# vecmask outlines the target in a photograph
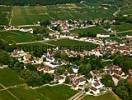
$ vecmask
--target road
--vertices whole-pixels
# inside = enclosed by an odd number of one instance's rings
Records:
[[[49,40],[44,40],[36,41],[28,42],[24,42],[16,43],[16,45],[31,44],[36,43],[41,43],[51,46],[55,46],[55,45],[47,43],[45,42],[49,41],[56,40],[58,39],[51,39]],[[8,45],[12,45],[14,44],[10,44]]]

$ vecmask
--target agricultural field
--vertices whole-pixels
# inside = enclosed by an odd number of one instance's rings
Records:
[[[127,36],[132,36],[132,31],[128,32],[125,32],[116,34],[119,36],[124,36],[129,35]]]
[[[107,33],[107,32],[103,30],[100,26],[96,26],[96,27],[82,28],[84,29],[80,28],[78,28],[70,31],[73,33],[79,34],[78,35],[83,37],[84,36],[89,36],[96,37],[97,34],[102,34],[103,32],[103,34]]]
[[[117,9],[115,6],[111,6],[105,7],[101,5],[96,5],[98,4],[93,5],[86,3],[83,3],[79,4],[61,4],[55,5],[39,6],[14,6],[13,8],[11,20],[11,24],[16,25],[34,24],[38,22],[39,21],[47,19],[53,19],[51,20],[58,19],[76,19],[84,19],[105,18],[109,18],[113,16],[114,11],[118,10]]]
[[[1,6],[0,7],[0,25],[7,25],[9,23],[10,19],[11,15],[10,17],[11,13],[11,9],[13,9],[11,7]]]
[[[56,86],[52,86],[54,87],[46,86],[36,89],[30,89],[29,87],[25,86],[21,86],[16,88],[8,89],[10,92],[18,98],[20,99],[18,100],[66,100],[75,94],[78,91],[75,91],[71,89],[70,88],[70,87],[63,85],[60,85]],[[11,95],[6,91],[0,91],[0,100],[15,100],[12,98],[15,98]]]
[[[55,47],[53,46],[49,44],[49,45],[46,43],[32,43],[30,44],[25,44],[17,45],[17,48],[22,49],[25,51],[31,52],[34,51],[38,52],[36,51],[46,51],[48,47],[49,48]]]
[[[110,93],[103,94],[105,95],[97,96],[98,97],[94,96],[91,96],[87,95],[86,98],[85,96],[83,100],[120,100],[118,97],[109,92]]]
[[[8,94],[10,93],[6,91],[2,91],[1,93],[0,91],[0,100],[15,100],[17,98],[15,98],[10,94]]]
[[[5,86],[10,86],[19,84],[23,84],[24,82],[24,80],[20,78],[16,72],[8,68],[4,68],[6,69],[0,69],[0,83],[4,85]]]
[[[127,31],[132,30],[132,24],[123,23],[120,25],[114,25],[112,26],[112,30],[115,30],[117,32]]]
[[[37,38],[35,36],[30,33],[25,33],[17,31],[0,31],[0,39],[2,39],[10,43],[14,43],[15,41],[15,43],[20,42],[26,42],[35,41]]]
[[[16,100],[14,99],[19,98],[19,100],[38,100],[36,99],[43,100],[66,100],[76,93],[77,91],[72,90],[69,86],[62,85],[52,86],[54,87],[46,86],[35,89],[32,89],[28,87],[23,79],[21,79],[17,73],[11,69],[7,68],[3,68],[5,69],[0,69],[0,100]],[[4,88],[9,88],[5,90],[2,90],[3,88],[4,85]],[[61,96],[60,94],[61,92]]]
[[[61,39],[57,40],[52,40],[48,42],[47,43],[55,45],[62,48],[68,48],[74,50],[85,50],[83,49],[87,50],[90,50],[96,48],[96,45],[92,43],[79,41],[75,40],[67,39]]]

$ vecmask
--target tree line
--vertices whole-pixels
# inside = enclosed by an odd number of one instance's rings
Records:
[[[21,5],[19,6],[29,5],[33,6],[34,5],[50,5],[59,4],[72,3],[78,3],[82,0],[0,0],[0,5]]]

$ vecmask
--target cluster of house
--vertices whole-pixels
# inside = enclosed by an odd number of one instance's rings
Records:
[[[120,53],[124,55],[132,55],[132,48],[131,44],[121,43],[119,43],[115,41],[110,41],[112,42],[106,42],[105,45],[105,51],[110,52],[112,54],[119,52]]]
[[[24,52],[23,50],[15,49],[11,54],[12,57],[17,58],[19,62],[23,62],[25,64],[30,64],[28,63],[35,64],[41,64],[43,61],[43,57],[39,58],[34,57],[28,52]]]
[[[99,70],[94,70],[90,71],[91,77],[92,78],[88,79],[83,75],[78,74],[79,66],[63,61],[57,61],[54,57],[54,55],[56,51],[58,52],[58,50],[54,51],[48,50],[47,49],[47,53],[43,54],[42,57],[38,58],[32,56],[27,52],[25,52],[22,50],[15,49],[11,54],[12,57],[18,58],[18,61],[23,62],[25,64],[29,63],[34,64],[35,64],[39,67],[37,67],[37,71],[45,73],[54,74],[56,77],[54,79],[55,82],[58,82],[58,84],[62,84],[65,83],[67,76],[70,82],[70,85],[73,89],[78,90],[83,90],[87,88],[88,88],[87,92],[86,92],[87,94],[96,96],[103,92],[107,91],[106,87],[102,84],[100,80],[101,80],[102,76],[102,75],[107,74],[111,75],[113,80],[115,84],[116,85],[117,85],[119,80],[124,79],[128,79],[126,78],[132,79],[132,69],[129,70],[129,74],[127,75],[123,72],[121,67],[115,65],[111,65],[107,66],[103,69],[103,72],[97,71]],[[71,64],[72,72],[73,73],[66,72],[61,75],[55,75],[55,71],[56,71],[58,67],[61,67],[61,65],[68,65],[66,64]],[[60,50],[59,52],[62,52],[67,54],[68,55],[74,55],[72,56],[78,55],[76,54],[80,52],[78,52],[70,51],[70,54],[68,50]]]
[[[92,27],[99,23],[101,23],[101,20],[99,19],[95,20],[90,20],[92,21],[86,20],[59,20],[51,21],[51,27],[58,27],[59,26],[62,32],[70,32],[68,31],[76,28],[83,28]]]
[[[110,66],[106,66],[104,69],[104,72],[107,74],[111,75],[115,85],[117,85],[119,80],[123,79],[127,79],[128,77],[129,76],[125,74],[122,70],[122,68],[116,65],[108,65]]]
[[[69,32],[69,30],[71,30],[75,28],[86,28],[90,26],[94,26],[98,24],[98,25],[102,23],[110,23],[111,24],[115,22],[115,20],[110,21],[108,20],[94,19],[96,20],[74,20],[70,19],[72,20],[59,20],[51,21],[51,26],[55,27],[59,26],[61,28],[62,32]]]

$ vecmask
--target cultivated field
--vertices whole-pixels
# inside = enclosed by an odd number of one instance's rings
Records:
[[[116,30],[118,32],[127,31],[132,30],[132,24],[123,23],[120,25],[114,25],[112,26],[112,30]]]
[[[33,51],[37,51],[35,52],[40,51],[45,51],[50,48],[55,47],[51,45],[46,43],[32,43],[30,44],[25,44],[17,45],[17,47],[24,50],[25,51],[32,52]]]
[[[4,68],[6,69],[0,69],[0,83],[4,85],[5,86],[10,86],[19,84],[23,84],[24,82],[24,80],[20,78],[16,72],[8,68]]]
[[[96,45],[92,43],[79,41],[75,40],[67,39],[58,39],[60,40],[55,40],[47,42],[47,43],[52,44],[58,46],[62,48],[68,48],[74,50],[90,50],[96,48]]]
[[[11,12],[11,7],[0,6],[0,25],[4,25],[9,23]]]
[[[15,43],[18,42],[27,42],[36,40],[36,37],[33,35],[29,33],[25,33],[17,31],[0,31],[0,39],[2,39],[10,43],[15,42]]]
[[[93,96],[89,96],[89,95],[84,98],[83,100],[120,100],[120,99],[111,93],[110,92],[103,95],[95,97]]]
[[[0,69],[0,100],[19,100],[17,99],[22,100],[66,100],[75,94],[78,91],[75,91],[71,89],[70,88],[70,87],[64,85],[60,85],[51,87],[50,86],[46,86],[36,89],[32,89],[27,86],[24,80],[20,78],[18,74],[14,71],[8,68],[4,68],[6,69]]]
[[[81,36],[84,36],[82,35],[87,36],[97,36],[95,35],[100,34],[107,33],[107,32],[103,30],[100,26],[96,26],[98,27],[93,27],[85,28],[81,29],[83,28],[78,28],[70,31],[73,33],[76,33]]]
[[[34,24],[41,20],[50,19],[79,19],[83,19],[106,18],[112,17],[114,12],[115,11],[117,10],[115,6],[109,6],[105,7],[99,4],[92,5],[87,3],[82,3],[80,4],[61,4],[55,5],[39,6],[17,6],[13,7],[12,15],[11,19],[11,23],[14,25],[17,25]]]

